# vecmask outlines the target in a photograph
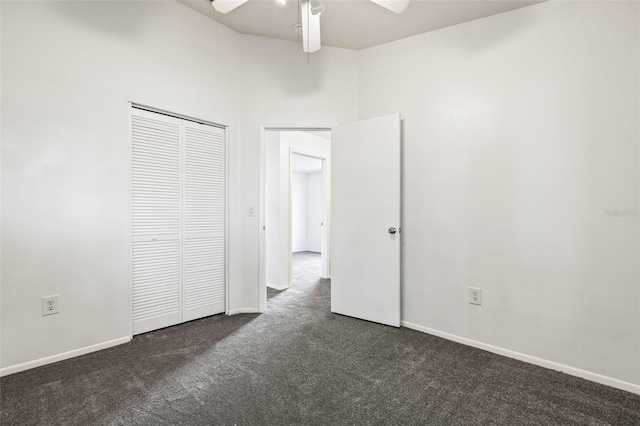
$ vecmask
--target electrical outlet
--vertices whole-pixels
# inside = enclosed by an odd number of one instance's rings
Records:
[[[42,316],[57,314],[59,311],[58,298],[58,294],[53,296],[42,297]]]
[[[249,205],[247,210],[249,218],[250,217],[256,217],[256,209],[254,205]]]
[[[469,303],[471,304],[478,305],[482,305],[482,290],[481,288],[469,287]]]

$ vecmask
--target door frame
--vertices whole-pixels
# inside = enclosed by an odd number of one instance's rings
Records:
[[[266,131],[331,131],[335,124],[283,124],[261,123],[259,127],[259,219],[258,223],[259,241],[258,269],[259,271],[259,298],[258,311],[261,313],[266,311],[267,307],[266,263],[266,216],[265,212],[266,208]],[[325,231],[328,241],[328,228]],[[328,167],[323,167],[324,171]]]

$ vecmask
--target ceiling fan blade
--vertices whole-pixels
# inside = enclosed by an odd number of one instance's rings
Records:
[[[303,52],[308,53],[312,53],[320,49],[321,45],[320,30],[320,14],[314,16],[311,12],[311,5],[309,1],[305,1],[301,3],[301,18],[303,41]]]
[[[408,6],[410,0],[370,0],[373,2],[397,14],[401,14]]]
[[[249,0],[213,0],[212,5],[216,11],[225,14],[235,9],[243,4]]]

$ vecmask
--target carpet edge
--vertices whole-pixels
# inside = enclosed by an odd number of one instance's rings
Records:
[[[452,341],[525,362],[560,372],[619,389],[640,395],[640,385],[635,384],[574,367],[500,347],[434,329],[406,321],[400,323],[404,327],[446,339]]]

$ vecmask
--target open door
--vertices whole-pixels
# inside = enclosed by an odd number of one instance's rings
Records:
[[[332,129],[331,279],[331,311],[336,313],[393,326],[400,327],[401,240],[400,231],[401,207],[401,134],[399,113],[341,125]]]

